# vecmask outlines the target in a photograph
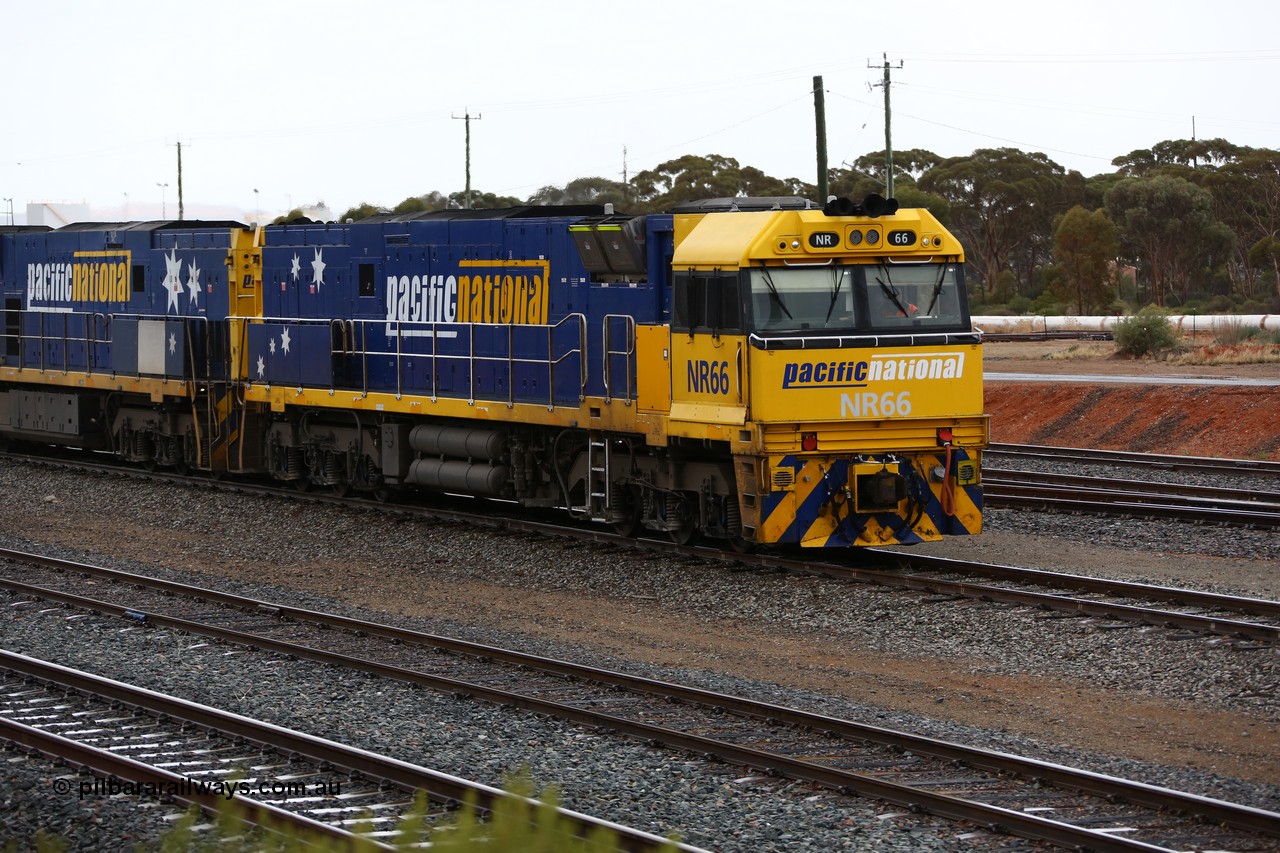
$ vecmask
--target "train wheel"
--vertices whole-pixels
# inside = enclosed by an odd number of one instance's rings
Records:
[[[696,526],[691,519],[686,522],[683,522],[679,528],[668,531],[673,542],[678,545],[689,545],[694,539],[697,531]]]
[[[688,545],[694,538],[697,531],[697,522],[694,504],[689,500],[675,493],[669,493],[666,498],[665,515],[668,532],[672,541],[679,545]]]
[[[615,486],[612,497],[615,506],[619,508],[620,517],[615,521],[611,521],[610,525],[614,532],[623,537],[632,538],[636,536],[642,527],[641,518],[641,502],[638,490],[633,487]]]

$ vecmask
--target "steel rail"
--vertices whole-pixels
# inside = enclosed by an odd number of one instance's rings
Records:
[[[500,799],[519,799],[532,806],[541,805],[537,800],[355,747],[103,677],[0,649],[0,668],[16,673],[176,720],[184,721],[265,747],[304,757],[315,762],[387,782],[406,791],[426,791],[433,801],[463,803],[474,796],[477,807],[490,812]],[[658,836],[567,809],[557,808],[557,813],[584,835],[601,827],[615,833],[623,850],[646,851],[672,848],[690,853],[704,853],[699,847],[677,844]],[[196,633],[209,633],[200,624],[176,620],[174,626]],[[280,644],[294,653],[312,651],[292,644]],[[252,635],[244,634],[237,639],[251,646]],[[110,611],[116,606],[100,601],[98,607]],[[329,662],[341,663],[341,656],[330,656]]]
[[[1280,511],[1183,504],[1156,503],[1145,500],[1139,495],[1093,492],[1085,496],[1069,496],[1063,489],[1030,487],[1022,485],[996,482],[984,488],[984,502],[987,506],[1036,510],[1073,512],[1109,516],[1121,515],[1160,518],[1198,523],[1213,523],[1262,528],[1280,527]]]
[[[605,683],[613,683],[656,695],[671,695],[681,700],[835,733],[845,737],[882,743],[997,772],[1013,772],[1026,778],[1041,779],[1084,793],[1123,799],[1147,807],[1189,812],[1244,830],[1280,836],[1280,815],[1252,808],[985,750],[977,749],[697,689],[582,666],[326,614],[242,599],[262,612],[328,623],[351,631],[375,634],[401,642],[405,640]],[[858,793],[943,816],[974,821],[987,826],[1017,827],[1016,834],[1062,843],[1080,844],[1086,836],[1064,837],[1062,826],[1043,827],[1037,818],[1029,824],[1009,822],[1007,810],[979,804],[979,812],[971,811],[972,802],[927,792],[924,800],[912,795],[917,789],[805,762],[661,727],[443,676],[429,674],[364,659],[353,659],[331,652],[159,614],[145,613],[65,593],[5,580],[3,584],[31,595],[240,644],[339,666],[355,666],[378,675],[546,714],[592,726],[604,726],[631,736],[713,756],[734,763]],[[240,598],[198,588],[185,593],[222,600]],[[1159,849],[1143,845],[1097,849]],[[1025,835],[1037,826],[1048,834]],[[1097,848],[1097,839],[1085,846]]]
[[[1001,485],[1023,485],[1036,487],[1093,492],[1114,492],[1132,495],[1156,496],[1169,499],[1180,499],[1187,502],[1220,503],[1230,506],[1239,504],[1242,508],[1261,505],[1271,509],[1280,508],[1280,492],[1206,486],[1190,483],[1140,480],[1119,480],[1112,477],[1086,476],[1070,474],[995,468],[988,466],[983,471],[984,487],[995,482]]]
[[[187,807],[196,806],[206,813],[221,813],[230,808],[235,815],[267,832],[279,833],[286,827],[291,827],[344,844],[354,849],[371,848],[390,851],[399,849],[373,839],[359,839],[352,832],[246,796],[238,792],[230,795],[202,792],[186,778],[163,768],[143,763],[106,749],[102,749],[0,716],[0,740],[19,745],[49,759],[63,762],[77,769],[86,769],[98,775],[140,785],[154,786],[165,791],[165,796]]]
[[[891,553],[901,558],[914,569],[983,576],[1021,582],[1029,582],[1047,586],[1067,587],[1072,589],[1133,598],[1149,598],[1193,606],[1244,612],[1264,617],[1280,619],[1280,601],[1210,592],[1177,587],[1166,587],[1135,582],[999,564],[973,562],[951,558],[916,555],[902,551],[886,549],[885,553]]]
[[[1030,457],[1050,461],[1068,461],[1095,464],[1129,465],[1150,467],[1174,471],[1206,471],[1227,474],[1262,475],[1280,476],[1280,462],[1275,461],[1169,455],[1096,449],[999,443],[991,443],[987,449],[991,454]]]

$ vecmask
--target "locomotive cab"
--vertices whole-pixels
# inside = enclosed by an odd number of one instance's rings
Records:
[[[676,248],[673,264],[671,428],[723,443],[732,458],[744,541],[821,547],[913,543],[981,530],[980,453],[987,443],[987,423],[982,411],[980,337],[972,331],[965,297],[962,248],[926,210],[897,210],[893,203],[833,206],[821,211],[806,203],[752,210],[740,200],[729,200],[721,210],[708,203],[676,213]]]

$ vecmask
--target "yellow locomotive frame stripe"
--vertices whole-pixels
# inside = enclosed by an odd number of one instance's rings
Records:
[[[90,373],[73,370],[69,372],[32,369],[28,368],[0,368],[0,380],[17,383],[29,383],[53,386],[127,392],[150,396],[152,402],[162,402],[166,397],[190,399],[195,393],[194,385],[190,380],[171,378],[146,378]]]
[[[490,421],[512,422],[586,429],[606,429],[645,435],[649,444],[666,444],[663,416],[638,411],[635,405],[619,399],[607,401],[599,397],[588,397],[575,407],[556,404],[551,410],[547,405],[477,399],[473,402],[455,397],[408,395],[372,391],[365,393],[348,389],[334,390],[250,383],[245,386],[244,401],[268,404],[273,412],[283,412],[290,406],[368,411]]]

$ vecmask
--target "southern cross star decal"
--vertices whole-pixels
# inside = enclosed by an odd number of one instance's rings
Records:
[[[315,256],[311,264],[313,268],[313,282],[317,287],[317,291],[323,284],[323,275],[326,265],[322,259],[322,249],[317,248],[315,251]]]
[[[265,363],[263,357],[259,356],[257,360],[257,370],[259,379],[263,378],[265,374]]]
[[[176,334],[171,332],[169,339],[169,353],[172,354],[176,353]]]
[[[281,337],[281,342],[284,353],[288,355],[291,339],[287,328],[283,330]]]
[[[269,354],[274,355],[276,351],[276,343],[274,337],[269,340]]]
[[[298,281],[300,270],[300,259],[295,252],[292,259],[291,274],[294,282]]]
[[[189,274],[187,284],[189,300],[189,307],[198,307],[198,297],[200,289],[200,283],[199,279],[201,272],[192,261],[188,266]]]
[[[162,284],[168,294],[166,313],[171,308],[174,314],[178,313],[178,295],[182,289],[180,277],[182,263],[176,256],[176,248],[168,255],[164,256],[166,267],[166,276]]]

